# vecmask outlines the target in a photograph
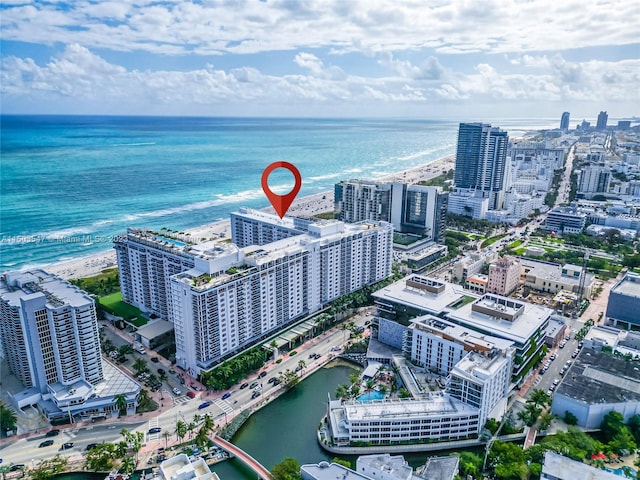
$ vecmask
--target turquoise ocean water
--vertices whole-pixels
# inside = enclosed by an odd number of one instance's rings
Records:
[[[275,160],[285,160],[295,164],[302,174],[303,183],[300,196],[331,190],[337,180],[353,178],[376,178],[423,164],[454,152],[458,123],[453,121],[417,120],[396,120],[226,118],[62,116],[0,116],[0,241],[2,249],[0,272],[29,266],[44,265],[111,249],[111,237],[131,226],[181,230],[227,218],[230,212],[242,206],[261,208],[267,205],[260,183],[263,169]],[[553,127],[556,121],[548,119],[482,120],[519,134],[518,129]],[[269,177],[270,186],[285,188],[289,183],[288,173],[280,169]]]

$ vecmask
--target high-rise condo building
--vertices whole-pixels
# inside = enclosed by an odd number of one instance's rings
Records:
[[[13,372],[28,390],[29,394],[14,396],[14,402],[18,408],[37,403],[49,419],[78,415],[85,416],[115,412],[115,396],[121,393],[126,395],[128,411],[134,412],[139,386],[112,366],[103,365],[94,300],[87,294],[62,279],[41,270],[7,272],[0,279],[0,331],[3,356]]]
[[[305,233],[312,221],[295,217],[286,216],[282,218],[266,212],[242,207],[238,211],[230,213],[232,237],[232,242],[240,248],[252,245],[264,245],[276,241]]]
[[[582,167],[578,173],[578,193],[608,193],[611,181],[611,169],[603,163],[597,163]]]
[[[597,119],[596,130],[600,131],[604,131],[607,127],[608,115],[606,111],[601,111],[598,116]]]
[[[393,227],[385,222],[352,224],[335,221],[309,225],[307,233],[261,246],[238,248],[233,245],[221,246],[207,257],[195,257],[195,268],[173,276],[171,280],[171,310],[169,320],[174,323],[176,342],[176,363],[193,374],[211,368],[225,359],[278,332],[338,297],[379,281],[389,276],[391,272]]]
[[[334,190],[336,217],[342,221],[354,223],[364,221],[383,221],[391,223],[396,231],[421,235],[437,242],[442,242],[444,235],[444,225],[448,202],[448,194],[443,192],[441,188],[430,186],[410,185],[401,183],[368,181],[364,180],[348,180],[336,184]]]
[[[570,112],[563,112],[560,123],[560,129],[565,132],[569,130],[570,120]]]
[[[457,191],[451,196],[473,194],[473,197],[488,198],[487,210],[500,210],[503,206],[508,166],[507,158],[508,136],[506,132],[487,124],[477,123],[461,123],[459,127],[454,178],[454,184]],[[459,202],[451,201],[449,211],[453,213],[464,214],[463,211],[459,211]]]

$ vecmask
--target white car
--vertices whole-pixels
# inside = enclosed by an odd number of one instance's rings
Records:
[[[173,393],[176,395],[180,395],[182,394],[181,390],[175,387],[173,389]]]

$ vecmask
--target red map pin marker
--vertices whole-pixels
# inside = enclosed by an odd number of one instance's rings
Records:
[[[282,161],[276,161],[265,168],[262,175],[262,189],[280,218],[283,218],[297,195],[301,187],[302,181],[300,173],[294,165],[288,162]],[[278,168],[284,168],[288,170],[293,174],[295,181],[293,189],[287,194],[283,195],[279,195],[271,191],[268,184],[268,178],[271,172]]]

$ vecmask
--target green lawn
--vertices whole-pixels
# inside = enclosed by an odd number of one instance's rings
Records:
[[[525,254],[526,252],[526,248],[524,247],[520,248],[519,248],[515,250],[514,249],[514,253],[519,256],[521,256]]]
[[[104,309],[113,314],[121,317],[139,327],[147,323],[147,320],[141,315],[141,311],[135,307],[122,301],[122,292],[118,292],[113,294],[99,298],[98,302]]]
[[[498,235],[484,240],[481,244],[481,248],[485,248],[489,246],[506,236],[507,235]]]
[[[509,249],[513,249],[517,247],[523,243],[523,241],[521,240],[515,240],[515,241],[509,244],[508,247]]]

